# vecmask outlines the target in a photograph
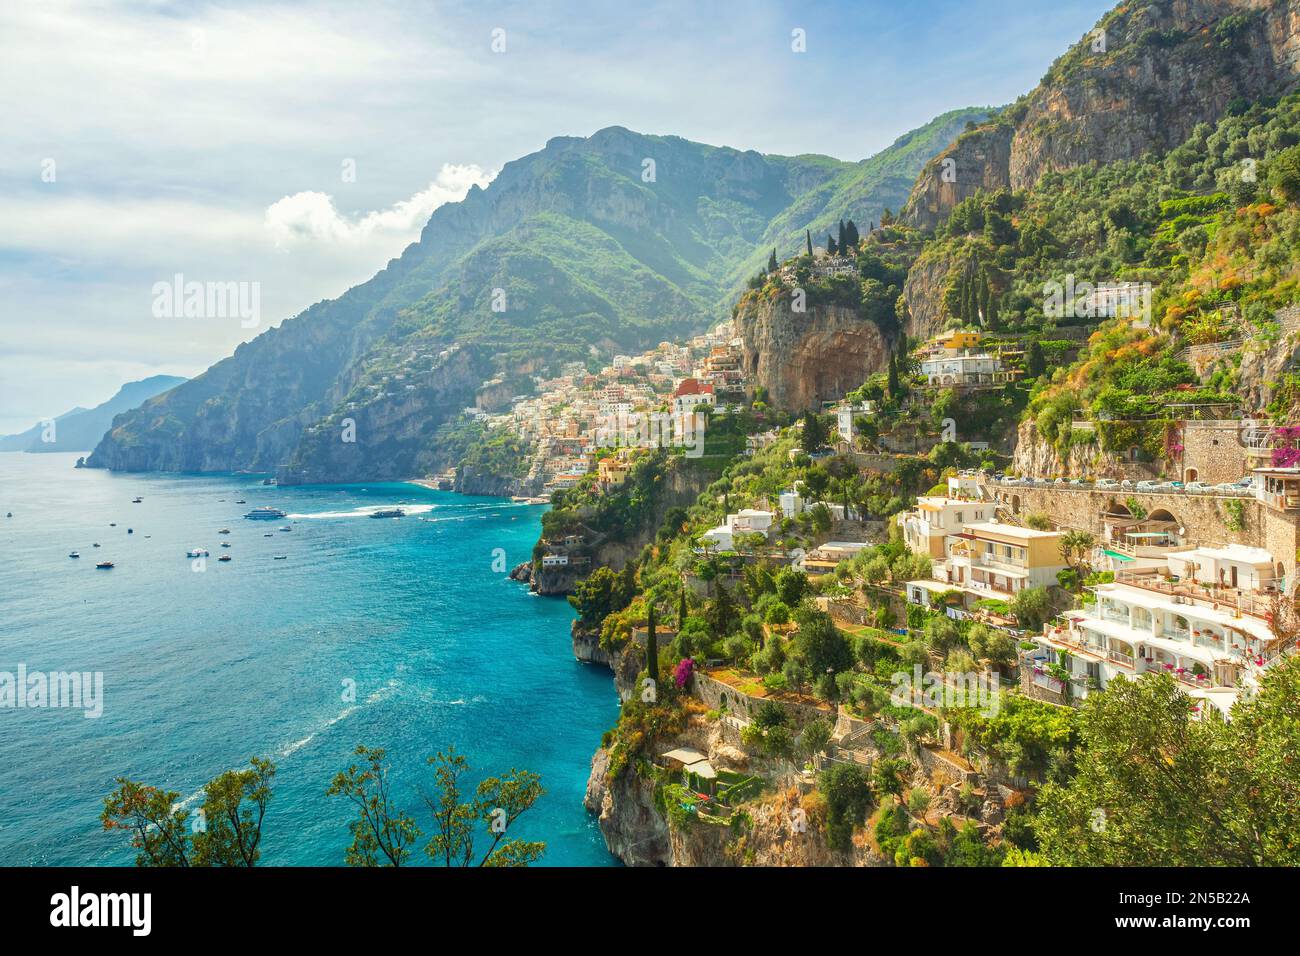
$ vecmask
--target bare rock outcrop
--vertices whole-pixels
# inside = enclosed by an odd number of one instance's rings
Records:
[[[742,362],[755,383],[767,390],[773,404],[794,411],[820,407],[822,401],[838,398],[860,385],[868,376],[887,367],[893,340],[874,322],[864,318],[859,309],[848,305],[816,302],[811,297],[804,312],[793,311],[791,292],[784,290],[774,296],[746,298],[737,316],[743,345]]]

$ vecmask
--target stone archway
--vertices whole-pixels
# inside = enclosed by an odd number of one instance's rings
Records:
[[[1183,480],[1185,484],[1189,484],[1198,480],[1198,469],[1189,467],[1184,469]]]

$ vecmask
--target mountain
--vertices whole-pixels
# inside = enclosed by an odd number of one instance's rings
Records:
[[[1290,90],[1300,78],[1300,0],[1159,0],[1118,5],[1053,64],[1036,88],[990,121],[968,132],[928,163],[906,204],[902,218],[911,225],[932,229],[962,200],[981,190],[1023,190],[1035,184],[1045,172],[1072,169],[1091,162],[1107,163],[1166,152],[1187,140],[1199,124],[1212,123],[1241,105]]]
[[[736,292],[776,246],[779,254],[797,249],[809,224],[826,230],[842,216],[877,218],[886,205],[899,203],[924,162],[970,121],[984,121],[989,110],[973,109],[947,114],[859,164],[811,154],[784,158],[610,127],[587,138],[555,137],[541,150],[506,165],[494,182],[434,211],[418,240],[376,276],[334,300],[322,302],[264,333],[174,392],[119,420],[87,463],[121,470],[277,471],[286,483],[405,477],[448,463],[434,436],[439,426],[471,403],[493,408],[531,387],[530,376],[571,360],[585,362],[695,331],[726,315]]]
[[[158,375],[123,385],[115,395],[107,401],[91,409],[77,407],[54,419],[54,441],[48,442],[41,440],[46,428],[42,422],[21,433],[0,437],[0,452],[51,452],[82,451],[94,448],[108,431],[116,415],[136,408],[146,401],[187,381],[182,377]]]

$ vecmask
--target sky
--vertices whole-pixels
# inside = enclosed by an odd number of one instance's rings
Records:
[[[504,163],[541,148],[554,135],[587,135],[611,125],[764,152],[863,159],[940,113],[963,106],[1007,104],[1034,86],[1055,57],[1086,33],[1111,4],[1097,0],[858,0],[854,2],[478,2],[108,2],[0,3],[0,435],[109,398],[122,383],[155,374],[195,375],[269,327],[370,277],[415,239],[433,209],[489,182]],[[186,319],[183,301],[196,282],[200,290],[236,289],[229,308]]]

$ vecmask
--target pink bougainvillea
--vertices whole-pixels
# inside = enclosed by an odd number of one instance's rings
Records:
[[[1285,468],[1294,467],[1300,463],[1300,449],[1289,447],[1275,447],[1272,453],[1272,466],[1276,468]]]
[[[680,689],[685,687],[693,675],[694,663],[692,658],[683,658],[676,667],[674,675],[676,686]]]

